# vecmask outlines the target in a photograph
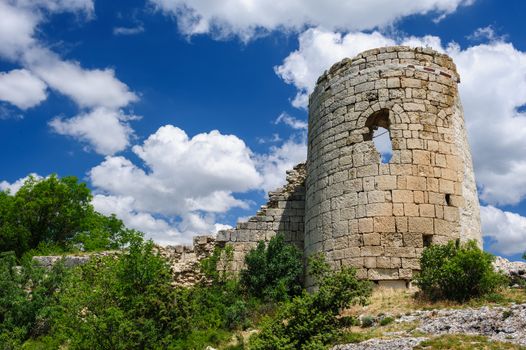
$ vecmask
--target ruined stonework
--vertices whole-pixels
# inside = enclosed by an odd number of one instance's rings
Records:
[[[337,63],[320,77],[309,103],[308,160],[287,173],[287,185],[269,194],[269,202],[246,222],[239,222],[235,228],[218,232],[217,237],[197,236],[192,247],[179,246],[159,248],[160,252],[169,259],[176,285],[191,285],[204,278],[199,272],[199,261],[211,254],[215,247],[231,246],[233,250],[232,272],[239,272],[243,266],[245,254],[261,241],[268,241],[279,233],[304,252],[305,259],[316,253],[324,253],[332,267],[352,266],[357,269],[359,277],[376,281],[381,285],[405,287],[419,268],[419,259],[425,246],[434,243],[442,244],[452,240],[477,240],[482,246],[478,199],[470,152],[457,87],[460,78],[450,57],[428,49],[397,46],[370,50]],[[381,126],[388,131],[392,145],[392,158],[384,163],[373,142],[374,131]]]
[[[245,254],[257,245],[258,241],[268,241],[278,233],[283,234],[286,242],[293,243],[303,252],[304,232],[305,197],[305,188],[304,186],[306,175],[305,163],[300,163],[291,170],[287,172],[287,181],[286,185],[274,191],[269,193],[269,200],[266,205],[262,206],[255,216],[251,217],[247,222],[241,222],[237,223],[236,228],[222,231],[217,234],[216,241],[219,246],[224,246],[229,245],[233,247],[234,253],[232,268],[236,273],[243,267]]]
[[[457,87],[459,77],[453,62],[448,56],[429,49],[397,46],[366,51],[351,59],[343,59],[320,77],[309,101],[309,121],[304,251],[306,256],[323,251],[334,268],[345,265],[357,267],[359,277],[377,281],[409,281],[419,267],[419,258],[424,247],[432,243],[444,243],[450,240],[476,239],[482,245],[478,202],[470,152]],[[392,157],[388,163],[383,163],[372,139],[374,130],[379,127],[387,129],[392,143]]]

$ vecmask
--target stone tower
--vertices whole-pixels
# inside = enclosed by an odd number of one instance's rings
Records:
[[[459,77],[454,63],[448,56],[429,49],[397,46],[366,51],[351,59],[345,59],[334,65],[318,79],[317,86],[310,97],[307,172],[306,182],[304,251],[306,256],[325,251],[328,261],[335,267],[349,265],[357,268],[359,277],[374,280],[387,285],[402,284],[411,279],[415,270],[419,270],[419,258],[424,247],[432,243],[444,243],[450,240],[476,240],[482,245],[478,202],[470,152],[457,87]],[[392,156],[389,162],[383,162],[373,142],[373,133],[379,126],[388,130],[392,146]]]

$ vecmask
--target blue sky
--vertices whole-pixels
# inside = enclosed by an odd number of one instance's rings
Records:
[[[44,177],[52,173],[77,176],[88,183],[95,193],[94,206],[103,213],[116,212],[126,223],[162,243],[188,242],[193,234],[211,232],[255,212],[265,201],[265,193],[281,184],[285,170],[305,158],[305,99],[319,75],[335,61],[375,46],[401,44],[430,46],[454,57],[463,80],[460,86],[482,204],[482,219],[487,250],[517,259],[526,248],[526,27],[521,16],[526,12],[526,2],[518,0],[502,1],[491,0],[361,1],[281,1],[278,7],[265,0],[240,1],[182,0],[105,1],[81,0],[0,0],[0,170],[0,188],[15,190],[22,179],[32,172]]]

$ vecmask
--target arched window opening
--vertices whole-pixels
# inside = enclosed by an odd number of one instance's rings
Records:
[[[370,141],[372,140],[376,149],[381,156],[381,163],[388,163],[391,159],[393,151],[389,129],[390,125],[389,118],[389,109],[382,109],[370,115],[366,122],[366,126],[369,130],[367,134],[363,136],[365,141]]]

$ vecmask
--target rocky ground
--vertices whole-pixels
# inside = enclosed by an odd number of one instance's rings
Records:
[[[526,346],[526,304],[513,304],[507,307],[487,307],[459,309],[449,309],[425,311],[416,311],[408,315],[402,316],[395,321],[400,324],[416,322],[417,327],[409,331],[385,333],[383,338],[372,339],[356,344],[338,345],[332,350],[364,350],[377,349],[402,350],[411,349],[426,340],[444,334],[457,334],[480,335],[492,340]]]

